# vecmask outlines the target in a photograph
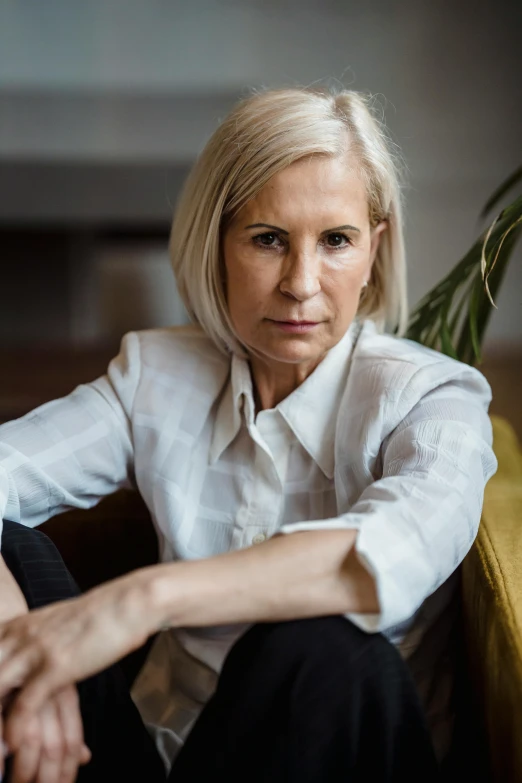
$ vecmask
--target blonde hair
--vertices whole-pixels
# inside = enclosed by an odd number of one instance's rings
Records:
[[[402,337],[407,327],[408,308],[399,165],[381,122],[374,116],[370,97],[351,90],[329,91],[306,88],[271,90],[257,93],[239,102],[210,138],[187,179],[178,204],[171,231],[169,250],[179,292],[188,312],[222,351],[243,352],[244,348],[232,326],[227,308],[221,245],[222,232],[228,221],[263,188],[270,178],[299,159],[316,154],[338,156],[349,146],[354,153],[367,187],[370,226],[386,219],[388,226],[382,235],[367,287],[363,288],[356,318],[370,318],[376,323],[378,331],[393,330]]]

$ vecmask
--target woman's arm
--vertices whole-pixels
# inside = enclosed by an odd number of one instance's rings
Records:
[[[110,362],[107,374],[88,384],[82,384],[67,396],[39,407],[23,417],[0,425],[0,537],[4,518],[34,526],[71,507],[87,508],[94,505],[101,497],[133,484],[133,451],[130,414],[141,371],[139,337],[133,333],[123,336],[120,354]],[[13,766],[14,779],[34,779],[37,769],[45,778],[46,750],[51,747],[54,766],[69,779],[74,777],[79,763],[85,763],[90,755],[83,742],[83,732],[75,684],[71,683],[42,702],[41,708],[25,719],[16,745],[7,742],[14,753]],[[32,623],[23,594],[0,555],[0,624],[24,616],[28,624]],[[9,704],[1,699],[4,719],[10,714]],[[0,738],[4,734],[0,709]],[[56,758],[56,745],[61,749],[61,758]],[[3,766],[0,748],[0,773]]]
[[[134,332],[123,336],[120,354],[110,362],[107,374],[89,383],[80,385],[67,396],[44,404],[21,418],[0,425],[0,534],[4,518],[33,527],[70,508],[91,508],[102,498],[124,487],[132,487],[134,479],[134,456],[130,415],[141,372],[139,337]]]
[[[11,747],[19,748],[26,723],[52,695],[65,686],[94,674],[141,645],[147,637],[166,625],[205,625],[276,620],[335,614],[345,611],[374,611],[376,601],[372,580],[353,555],[354,530],[326,530],[285,536],[277,536],[260,545],[202,560],[153,566],[139,570],[94,589],[76,599],[55,603],[0,626],[0,701],[17,686],[23,685],[10,711],[5,735]]]
[[[487,414],[491,390],[482,375],[471,367],[442,360],[440,368],[428,366],[415,372],[402,396],[412,403],[397,427],[389,433],[381,445],[382,475],[366,487],[349,511],[336,517],[283,525],[278,536],[254,547],[202,561],[161,566],[154,576],[153,605],[161,607],[159,623],[184,626],[285,619],[341,613],[368,632],[384,631],[411,618],[425,600],[450,577],[471,547],[479,526],[485,485],[498,466],[492,447],[491,423]],[[180,589],[184,600],[176,604]]]
[[[50,764],[65,775],[64,779],[74,779],[79,765],[87,763],[91,756],[89,749],[84,744],[83,729],[76,688],[73,684],[66,687],[46,701],[37,713],[33,713],[30,720],[23,723],[26,733],[13,759],[13,774],[24,780],[36,778],[39,771],[43,774]],[[28,613],[28,607],[23,594],[8,568],[0,554],[0,624]],[[3,775],[5,744],[0,749],[0,771]],[[3,721],[5,717],[0,709],[0,739],[4,739]],[[58,757],[56,748],[61,748]]]
[[[186,627],[248,622],[276,621],[351,612],[374,613],[378,610],[374,580],[355,556],[354,544],[358,532],[354,530],[316,530],[287,536],[277,535],[259,545],[201,560],[155,566],[150,571],[151,608],[158,628],[168,625]]]

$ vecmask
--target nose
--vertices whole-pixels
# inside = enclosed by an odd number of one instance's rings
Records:
[[[279,288],[284,295],[299,301],[304,301],[313,297],[321,290],[320,275],[320,260],[316,254],[302,251],[290,253],[286,256],[283,266]]]

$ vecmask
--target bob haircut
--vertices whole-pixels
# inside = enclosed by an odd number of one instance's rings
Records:
[[[169,251],[180,295],[192,320],[198,323],[223,353],[234,352],[245,355],[246,346],[242,344],[234,330],[228,314],[221,238],[229,220],[263,188],[270,178],[296,161],[311,155],[339,156],[346,151],[353,153],[367,188],[370,226],[375,227],[380,220],[387,220],[388,228],[382,235],[368,284],[362,291],[356,319],[371,318],[379,331],[394,330],[399,337],[405,334],[408,316],[407,289],[399,168],[384,128],[371,112],[371,97],[349,90],[336,91],[302,88],[260,91],[239,102],[210,138],[188,177],[179,200],[170,235]]]

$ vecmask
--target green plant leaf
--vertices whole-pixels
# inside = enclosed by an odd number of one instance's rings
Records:
[[[411,313],[405,336],[469,364],[482,361],[481,347],[485,332],[495,304],[494,297],[498,291],[514,248],[522,233],[522,196],[518,196],[513,202],[506,206],[453,269],[420,300]],[[522,167],[495,191],[488,203],[488,210],[493,208],[504,195],[522,179]]]
[[[471,343],[475,355],[480,363],[481,360],[480,349],[478,334],[478,328],[477,321],[479,310],[480,295],[481,297],[483,283],[480,275],[477,275],[470,296],[469,311],[469,327]]]

